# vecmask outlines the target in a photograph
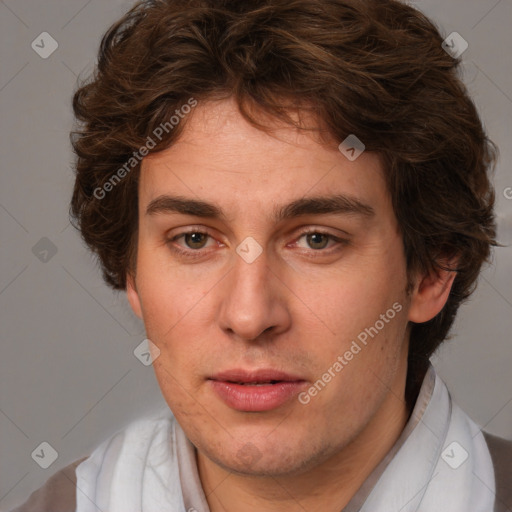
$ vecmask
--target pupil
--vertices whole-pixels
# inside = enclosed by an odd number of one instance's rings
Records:
[[[200,233],[195,232],[197,233],[188,233],[186,236],[187,245],[188,245],[194,248],[198,248],[198,244],[200,246],[204,245],[203,235],[204,234]]]
[[[318,233],[308,234],[308,243],[312,248],[316,249],[320,249],[325,247],[326,246],[327,238],[324,234]]]

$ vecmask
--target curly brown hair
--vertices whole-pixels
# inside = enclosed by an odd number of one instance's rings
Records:
[[[495,241],[494,192],[489,179],[498,151],[486,135],[474,105],[457,73],[461,59],[454,59],[442,47],[443,40],[436,26],[418,10],[396,0],[141,0],[103,36],[95,75],[75,92],[73,106],[79,125],[72,135],[72,145],[77,156],[75,184],[70,215],[88,246],[98,255],[106,282],[115,289],[125,289],[127,274],[134,271],[137,230],[138,177],[140,162],[112,186],[112,178],[141,148],[150,153],[167,148],[178,139],[186,125],[186,117],[149,149],[148,137],[193,97],[198,101],[234,97],[243,116],[259,129],[267,130],[251,113],[255,109],[304,130],[291,113],[312,112],[322,130],[340,142],[353,132],[363,140],[367,150],[381,153],[393,206],[403,237],[408,273],[442,268],[445,259],[458,254],[457,274],[448,300],[442,311],[429,322],[411,325],[408,388],[420,381],[432,353],[447,336],[460,304],[473,292],[483,262],[488,259]]]

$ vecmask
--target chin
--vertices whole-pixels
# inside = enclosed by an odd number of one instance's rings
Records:
[[[207,457],[219,466],[228,471],[242,475],[258,477],[283,477],[301,474],[316,466],[334,454],[333,447],[322,447],[291,436],[287,439],[296,439],[291,443],[286,443],[281,440],[275,440],[278,442],[271,442],[267,439],[238,442],[239,448],[228,452],[224,450],[218,453],[214,453],[210,450],[202,450]]]

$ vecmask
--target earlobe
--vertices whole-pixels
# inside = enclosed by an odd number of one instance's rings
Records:
[[[416,284],[412,293],[411,304],[408,317],[409,321],[417,323],[423,323],[428,321],[435,317],[443,308],[447,301],[454,281],[457,274],[456,270],[435,269],[417,279]],[[455,269],[457,260],[453,260],[449,262],[446,262],[447,268]]]
[[[132,309],[136,316],[142,319],[142,309],[140,299],[136,288],[135,279],[131,274],[127,274],[127,282],[126,291],[128,300]]]

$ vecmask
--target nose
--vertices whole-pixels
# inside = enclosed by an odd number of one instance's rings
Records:
[[[277,334],[286,331],[292,322],[286,300],[286,288],[277,275],[276,270],[272,270],[267,254],[263,251],[261,255],[253,261],[249,263],[237,254],[234,255],[233,267],[226,277],[219,291],[221,295],[220,300],[218,320],[222,330],[241,340],[250,341],[259,341],[263,335]]]

